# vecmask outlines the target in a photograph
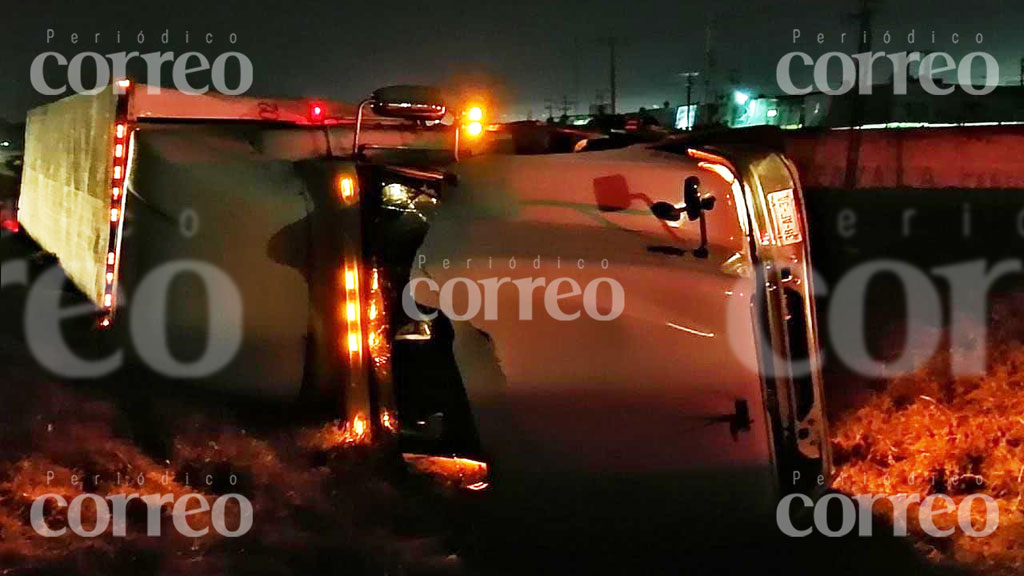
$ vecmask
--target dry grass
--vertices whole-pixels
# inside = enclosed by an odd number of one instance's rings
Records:
[[[996,306],[989,348],[989,370],[985,376],[973,379],[955,379],[948,376],[949,354],[939,355],[922,371],[892,381],[885,391],[835,424],[834,445],[837,466],[836,489],[853,494],[948,494],[958,504],[970,494],[986,494],[997,500],[999,508],[999,528],[990,537],[970,538],[959,529],[951,539],[931,538],[915,522],[917,507],[910,507],[910,528],[922,551],[938,563],[947,562],[975,569],[984,574],[1024,574],[1024,298],[1019,297]],[[937,516],[936,525],[940,528],[955,526],[955,516]],[[973,507],[975,527],[981,527],[984,520],[981,506]]]
[[[420,543],[442,534],[445,520],[435,513],[441,504],[427,483],[402,475],[390,458],[360,445],[312,443],[308,439],[334,437],[337,424],[290,429],[250,432],[237,422],[203,413],[194,406],[172,407],[174,427],[169,433],[170,458],[162,461],[146,453],[126,429],[120,408],[63,385],[33,384],[31,408],[13,419],[10,411],[5,416],[5,426],[20,426],[21,447],[0,457],[0,574],[148,574],[314,574],[327,567],[348,574],[398,572],[415,574],[417,564],[435,559],[410,557],[402,551],[409,542]],[[69,501],[85,492],[105,497],[118,494],[205,494],[211,502],[224,493],[243,493],[254,506],[254,528],[241,539],[224,538],[213,531],[199,540],[182,537],[173,527],[170,505],[163,508],[161,537],[148,537],[145,503],[133,502],[129,505],[127,537],[118,539],[108,534],[88,540],[69,532],[63,537],[45,538],[35,533],[29,521],[32,502],[42,494],[59,493]],[[47,507],[48,524],[55,530],[66,525],[66,512]],[[207,513],[189,518],[196,529],[210,524]],[[91,505],[85,509],[83,525],[92,526]],[[71,485],[71,475],[87,478],[85,485]],[[237,516],[230,505],[227,514],[230,527]],[[54,480],[47,485],[47,472],[53,472]],[[229,479],[234,474],[239,482],[232,487]],[[146,482],[141,487],[136,483],[140,474]]]

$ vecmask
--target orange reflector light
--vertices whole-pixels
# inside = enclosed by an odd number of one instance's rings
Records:
[[[123,124],[117,124],[116,127],[116,137],[118,138],[122,138],[125,136],[126,126]]]
[[[720,156],[692,148],[687,150],[688,155],[696,159],[724,164],[728,163],[726,159]]]
[[[119,158],[123,157],[124,153],[124,148],[123,144],[115,144],[115,148],[114,153],[115,158]]]
[[[377,309],[375,304],[372,304],[369,310],[368,315],[369,319],[371,320],[375,320],[377,316]]]
[[[380,418],[382,426],[389,431],[393,432],[397,431],[398,426],[396,421],[394,417],[386,409],[382,413]]]
[[[375,267],[372,271],[371,282],[371,290],[375,291],[379,289],[379,272]]]
[[[114,276],[113,272],[107,272],[106,276],[106,280],[107,284],[112,284],[113,282]]]
[[[104,297],[104,306],[109,309],[112,305],[112,295],[108,293]]]
[[[119,210],[115,208],[111,210],[111,214],[110,218],[111,222],[117,222],[119,219]]]
[[[115,263],[115,259],[116,257],[114,252],[109,252],[108,255],[107,259],[107,263],[108,265],[112,265]]]
[[[116,180],[120,180],[122,176],[122,171],[123,171],[122,167],[119,165],[114,167],[114,179]]]
[[[459,488],[477,491],[487,489],[489,480],[489,469],[486,463],[465,459],[440,457],[415,454],[403,454],[403,458],[413,472],[430,476],[439,481]]]
[[[111,322],[109,318],[105,318],[101,321],[100,325],[101,327],[106,328],[110,326]]]
[[[120,195],[120,188],[115,186],[112,190],[112,195],[114,200],[118,200]]]
[[[713,162],[702,161],[698,163],[698,167],[715,173],[723,179],[726,183],[731,185],[735,181],[735,177],[731,171],[725,165]]]
[[[366,433],[367,429],[365,420],[361,416],[357,416],[353,421],[352,429],[354,433],[357,437],[362,437]]]
[[[355,196],[355,187],[354,178],[344,175],[340,177],[339,176],[338,185],[339,192],[343,201],[351,201]]]
[[[362,311],[360,306],[358,284],[358,268],[346,267],[344,271],[345,297],[345,305],[343,309],[345,316],[343,320],[347,327],[347,349],[351,362],[360,362],[363,333],[361,325],[361,317]]]
[[[125,89],[129,88],[131,84],[130,80],[126,79],[122,79],[117,81],[117,86]]]

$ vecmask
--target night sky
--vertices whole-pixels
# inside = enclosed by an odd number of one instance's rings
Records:
[[[546,116],[545,100],[577,99],[581,113],[608,84],[607,36],[617,37],[620,111],[686,99],[680,72],[704,70],[706,27],[713,17],[714,85],[720,91],[743,88],[755,93],[776,93],[775,66],[783,54],[796,49],[816,56],[829,50],[858,51],[850,35],[845,46],[838,43],[840,31],[855,35],[859,25],[849,15],[857,9],[857,0],[832,1],[778,0],[773,2],[632,0],[483,0],[287,2],[202,0],[130,1],[3,0],[0,29],[1,116],[18,121],[30,107],[55,99],[35,93],[29,81],[30,62],[40,53],[55,50],[68,56],[88,50],[105,54],[124,50],[146,52],[199,50],[211,58],[233,49],[244,53],[253,61],[255,80],[250,94],[321,97],[357,100],[379,86],[398,83],[427,83],[487,94],[506,118]],[[931,1],[891,0],[877,3],[875,49],[882,49],[881,34],[888,29],[893,37],[890,53],[909,49],[947,51],[955,57],[980,48],[999,59],[1002,83],[1018,82],[1024,49],[1024,2],[1014,0]],[[904,40],[911,29],[916,30],[917,44],[909,48]],[[801,28],[803,37],[795,47],[791,41],[792,29]],[[169,30],[172,42],[165,46],[158,41],[164,30]],[[818,46],[813,37],[821,31],[827,35],[825,46]],[[953,31],[964,35],[959,47],[950,41]],[[47,46],[46,29],[54,28],[57,37]],[[226,40],[230,31],[239,35],[235,47]],[[216,35],[211,46],[201,38],[209,31]],[[980,31],[985,42],[978,47],[972,38]],[[73,31],[81,35],[78,46],[69,42]],[[139,46],[134,35],[143,30],[146,40]],[[123,34],[120,47],[113,42],[117,29]],[[699,81],[693,97],[700,99],[703,81]],[[185,31],[191,32],[191,44],[184,44]],[[100,44],[92,42],[95,33],[101,33]]]

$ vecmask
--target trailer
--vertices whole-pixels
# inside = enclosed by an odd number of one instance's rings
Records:
[[[347,434],[358,440],[398,430],[391,382],[392,288],[403,284],[399,260],[409,260],[423,232],[423,212],[436,205],[460,125],[440,122],[449,112],[437,92],[418,87],[391,87],[356,105],[333,102],[183,94],[169,89],[153,90],[125,79],[94,95],[76,95],[30,111],[18,216],[23,231],[58,260],[71,281],[96,307],[96,336],[124,343],[135,358],[161,375],[233,394],[273,399],[339,402]]]

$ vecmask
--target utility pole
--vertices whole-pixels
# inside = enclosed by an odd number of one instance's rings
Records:
[[[569,111],[575,109],[576,101],[569,99],[567,95],[563,95],[559,101],[555,101],[550,99],[545,100],[546,105],[545,106],[548,111],[549,117],[554,118],[554,111],[559,110],[563,114],[558,118],[567,117]]]
[[[1021,58],[1020,63],[1020,86],[1024,88],[1024,58]]]
[[[578,103],[581,97],[580,92],[580,57],[579,38],[574,36],[573,43],[573,98]],[[578,108],[573,111],[578,113]]]
[[[568,112],[571,110],[574,110],[577,103],[575,100],[569,100],[568,95],[563,95],[561,103],[559,106],[563,116],[568,116]]]
[[[687,130],[692,130],[693,128],[694,121],[692,109],[692,88],[694,83],[694,79],[700,75],[698,71],[681,73],[680,75],[686,79],[686,116]]]
[[[598,109],[601,114],[607,114],[608,110],[606,109],[605,104],[607,103],[606,98],[606,91],[602,89],[598,89],[595,93],[595,100],[597,104]]]
[[[609,48],[610,64],[610,95],[611,93],[610,110],[611,114],[616,114],[617,110],[617,85],[616,62],[616,38],[610,36],[607,40]]]
[[[713,13],[707,23],[705,32],[704,75],[704,88],[703,103],[707,112],[710,112],[711,104],[713,100],[711,83],[716,65],[716,60],[713,48],[713,32],[715,21]]]
[[[852,110],[850,121],[851,127],[847,153],[847,161],[845,177],[845,188],[850,189],[855,188],[858,180],[859,164],[861,141],[861,131],[857,128],[864,123],[866,103],[864,95],[858,93],[853,95]],[[872,38],[872,23],[875,10],[872,5],[877,0],[860,0],[860,10],[852,15],[859,23],[859,53],[867,53],[871,52]],[[856,77],[860,77],[861,72],[858,68]]]

